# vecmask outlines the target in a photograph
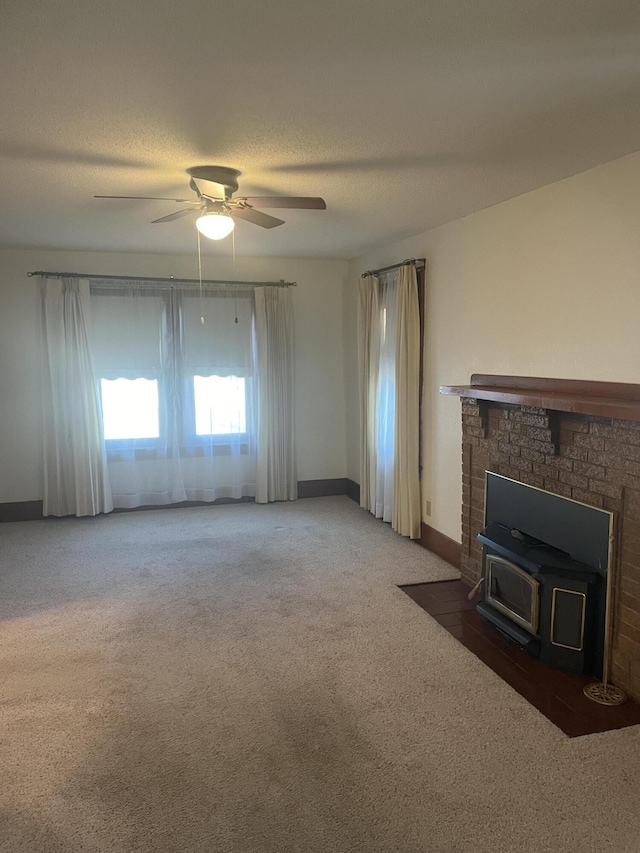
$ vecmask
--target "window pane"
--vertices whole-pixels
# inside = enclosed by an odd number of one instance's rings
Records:
[[[102,402],[105,439],[109,440],[120,439],[159,438],[158,380],[140,378],[132,380],[120,378],[115,380],[101,379]]]
[[[226,376],[194,376],[195,422],[196,436],[236,434],[246,432],[246,405],[245,382],[244,377]]]

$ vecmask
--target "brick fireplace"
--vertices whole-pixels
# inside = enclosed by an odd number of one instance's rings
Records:
[[[612,562],[617,568],[618,582],[615,589],[611,681],[640,701],[640,385],[517,377],[474,375],[469,386],[441,387],[441,392],[462,397],[462,578],[472,586],[482,577],[482,545],[476,538],[484,527],[485,474],[486,470],[613,513],[614,535]]]

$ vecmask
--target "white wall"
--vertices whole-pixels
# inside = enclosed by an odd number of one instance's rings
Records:
[[[384,247],[350,263],[344,316],[354,323],[358,276],[362,271],[414,257],[427,257],[426,329],[423,443],[423,520],[453,539],[460,541],[461,475],[461,432],[459,399],[438,394],[440,385],[467,384],[473,372],[615,381],[640,383],[640,153],[636,153],[396,244]],[[347,360],[348,476],[358,481],[358,426],[355,339],[345,330],[345,356]],[[432,515],[426,516],[426,500],[432,502]]]
[[[45,270],[118,275],[197,278],[197,265],[194,257],[187,256],[1,249],[0,254],[0,503],[42,499],[40,381],[40,352],[41,334],[38,278],[27,279],[27,271]],[[342,302],[348,264],[344,261],[266,258],[237,258],[237,279],[297,281],[298,285],[293,291],[296,344],[296,420],[298,480],[345,477],[346,472],[345,405]],[[232,278],[231,259],[203,256],[203,278]]]

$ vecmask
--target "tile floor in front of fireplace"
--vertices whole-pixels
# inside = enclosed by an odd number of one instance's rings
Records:
[[[400,588],[464,645],[567,735],[574,737],[640,724],[640,705],[630,700],[618,707],[604,707],[593,702],[584,695],[583,688],[586,684],[597,679],[549,668],[505,637],[475,610],[475,601],[468,601],[469,587],[460,581],[443,581],[421,584],[405,585]]]

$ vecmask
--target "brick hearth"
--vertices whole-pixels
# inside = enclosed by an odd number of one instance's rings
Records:
[[[472,399],[462,399],[463,453],[462,555],[461,566],[463,580],[472,586],[481,576],[482,547],[475,537],[484,526],[485,471],[490,471],[562,496],[614,512],[615,541],[613,560],[618,560],[619,580],[615,598],[614,636],[611,679],[634,698],[640,701],[640,421],[575,414],[536,407]]]

